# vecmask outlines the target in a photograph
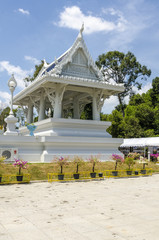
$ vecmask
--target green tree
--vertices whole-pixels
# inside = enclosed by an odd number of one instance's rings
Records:
[[[132,116],[129,116],[131,117],[125,119],[125,123],[124,127],[125,125],[124,131],[125,129],[124,134],[124,136],[122,137],[129,138],[133,138],[144,137],[144,132],[142,128],[139,123],[139,121],[136,117]]]
[[[6,131],[6,127],[7,125],[5,121],[5,118],[9,116],[10,108],[8,107],[4,108],[6,109],[1,110],[0,117],[0,125],[3,126],[4,131]]]
[[[159,107],[159,77],[155,77],[157,78],[153,79],[152,84],[152,89],[150,91],[150,95],[152,100],[152,104],[154,107],[158,105]]]
[[[155,119],[154,113],[154,109],[152,108],[148,105],[144,103],[136,107],[135,117],[139,120],[139,124],[141,125],[144,130],[153,129],[154,127],[154,117]]]
[[[81,115],[81,119],[90,120],[92,120],[92,103],[89,103],[85,105],[84,110]]]
[[[29,82],[31,82],[35,80],[35,79],[38,75],[44,64],[44,62],[42,59],[41,62],[39,65],[35,65],[35,70],[32,77],[30,76],[25,78],[24,81]]]
[[[124,127],[125,129],[124,124],[123,117],[121,112],[117,110],[115,110],[111,113],[113,114],[110,114],[108,120],[111,121],[112,124],[111,125],[107,130],[107,132],[111,134],[113,138],[114,137],[118,137],[120,138],[124,137],[124,131],[125,131]]]
[[[143,95],[137,94],[133,95],[130,99],[129,104],[130,105],[136,106],[141,104],[145,102],[142,96]]]
[[[108,81],[112,79],[117,83],[123,83],[125,88],[124,92],[118,94],[118,99],[120,104],[122,108],[123,117],[125,116],[124,107],[123,108],[124,102],[124,100],[125,96],[130,95],[130,97],[133,92],[132,89],[133,86],[137,86],[138,89],[140,89],[142,85],[142,81],[147,79],[151,74],[151,70],[147,69],[147,67],[143,65],[143,66],[139,63],[133,53],[129,52],[126,54],[123,53],[118,51],[110,51],[105,54],[99,55],[99,56],[96,62],[97,66],[101,69],[102,68],[103,73],[105,77],[106,81]]]

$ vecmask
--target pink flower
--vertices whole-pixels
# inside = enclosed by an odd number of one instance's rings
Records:
[[[26,161],[24,161],[20,159],[15,159],[15,163],[12,165],[19,168],[19,176],[21,173],[21,169],[25,169],[28,167],[26,166],[28,162]]]

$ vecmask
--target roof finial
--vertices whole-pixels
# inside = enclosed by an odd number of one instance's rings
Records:
[[[80,31],[81,35],[84,30],[84,23],[83,21]]]
[[[58,64],[58,61],[55,55],[55,61],[54,59],[55,64]]]
[[[82,38],[82,33],[84,29],[84,22],[83,22],[79,33],[78,38]]]
[[[48,65],[44,57],[43,63],[44,61],[43,66],[45,69]]]

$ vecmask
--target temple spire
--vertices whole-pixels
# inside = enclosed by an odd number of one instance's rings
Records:
[[[84,30],[84,22],[82,25],[79,33],[78,38],[82,38],[82,33]]]

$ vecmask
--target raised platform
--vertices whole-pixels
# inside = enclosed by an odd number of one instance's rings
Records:
[[[84,160],[88,160],[91,155],[99,155],[102,161],[111,160],[111,155],[116,153],[117,154],[122,154],[118,151],[118,147],[122,144],[123,140],[122,139],[112,138],[105,130],[110,126],[111,122],[105,122],[86,120],[62,119],[47,119],[40,122],[34,123],[37,127],[35,132],[35,136],[29,136],[29,130],[25,127],[20,128],[20,135],[16,136],[0,136],[0,148],[17,148],[18,150],[19,157],[30,162],[50,162],[57,156],[68,156],[72,158],[77,155],[83,157]]]
[[[108,137],[111,138],[110,134],[106,132],[106,130],[111,124],[111,122],[102,121],[86,120],[71,119],[57,118],[49,118],[35,123],[34,125],[38,126],[37,127],[34,133],[35,136],[65,136],[86,137],[100,137],[104,138]],[[26,127],[22,127],[21,129],[20,127],[20,133],[23,135],[29,135],[29,131]]]

